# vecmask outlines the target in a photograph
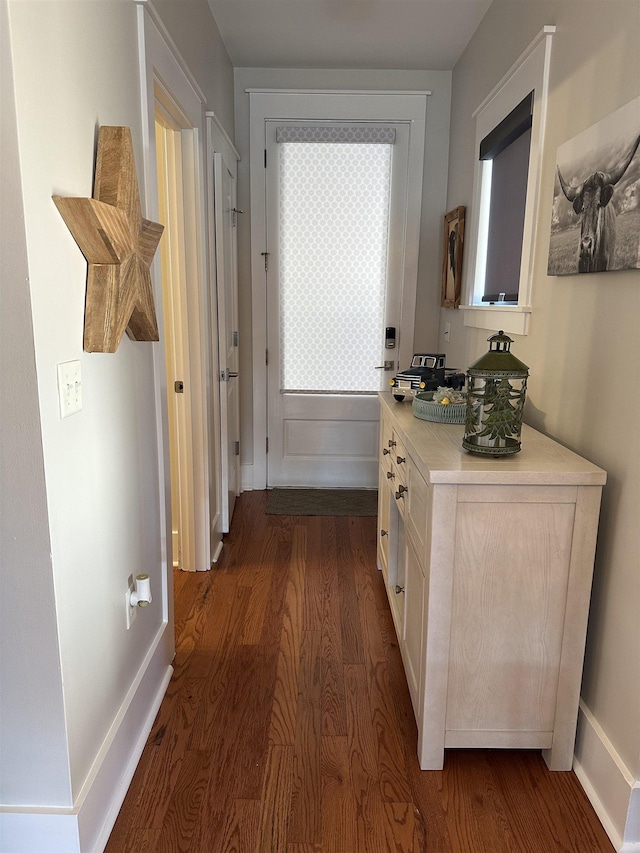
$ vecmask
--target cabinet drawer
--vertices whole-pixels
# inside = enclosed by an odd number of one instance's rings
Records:
[[[384,471],[392,471],[393,458],[395,441],[394,437],[393,430],[387,421],[383,421],[380,430],[380,463]]]
[[[393,494],[398,508],[403,517],[405,516],[406,506],[407,484],[407,463],[406,452],[403,444],[394,431],[392,451],[392,469],[391,484],[393,488]]]
[[[398,436],[394,435],[395,445],[392,451],[392,464],[395,469],[397,483],[401,483],[407,486],[407,476],[408,462],[405,448]]]
[[[380,430],[380,441],[381,459],[383,450],[387,450],[389,452],[384,454],[385,456],[390,455],[391,449],[393,445],[393,427],[387,419],[383,419]]]

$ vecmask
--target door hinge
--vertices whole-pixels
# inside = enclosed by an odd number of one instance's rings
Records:
[[[269,362],[268,349],[266,349],[265,352],[265,365],[267,365],[268,367]]]
[[[239,457],[240,453],[240,442],[235,440],[234,445],[234,455]]]
[[[267,455],[269,451],[269,440],[267,436],[266,438],[266,451]]]
[[[239,343],[239,335],[238,331],[233,331],[232,334],[232,346],[234,347],[238,347]]]
[[[268,150],[264,149],[264,167],[266,170],[267,166],[267,151]]]
[[[264,258],[264,265],[265,271],[268,271],[268,264],[269,252],[262,252],[261,254]]]

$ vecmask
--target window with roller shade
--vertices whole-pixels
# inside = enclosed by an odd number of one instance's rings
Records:
[[[489,210],[486,225],[486,259],[482,303],[498,303],[517,304],[518,298],[531,139],[533,96],[532,91],[496,128],[481,141],[479,156],[489,167],[483,177],[489,184]]]
[[[467,217],[470,224],[466,265],[466,292],[460,307],[464,312],[464,325],[527,335],[532,308],[536,232],[542,183],[542,156],[544,145],[552,40],[555,27],[546,25],[473,113],[476,123],[476,161],[471,215]]]

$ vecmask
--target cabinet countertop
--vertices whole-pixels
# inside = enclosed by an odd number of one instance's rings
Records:
[[[497,484],[601,486],[606,482],[606,472],[538,431],[526,425],[522,427],[522,448],[520,452],[506,457],[481,456],[469,453],[461,447],[465,426],[429,422],[416,418],[413,414],[411,402],[396,402],[388,391],[379,394],[383,416],[392,418],[400,429],[407,450],[425,480],[433,484]]]

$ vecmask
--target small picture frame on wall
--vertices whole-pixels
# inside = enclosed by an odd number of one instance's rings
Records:
[[[464,240],[465,206],[460,206],[445,214],[444,219],[444,231],[442,277],[441,306],[447,308],[458,308],[460,303],[461,291],[462,263]]]

